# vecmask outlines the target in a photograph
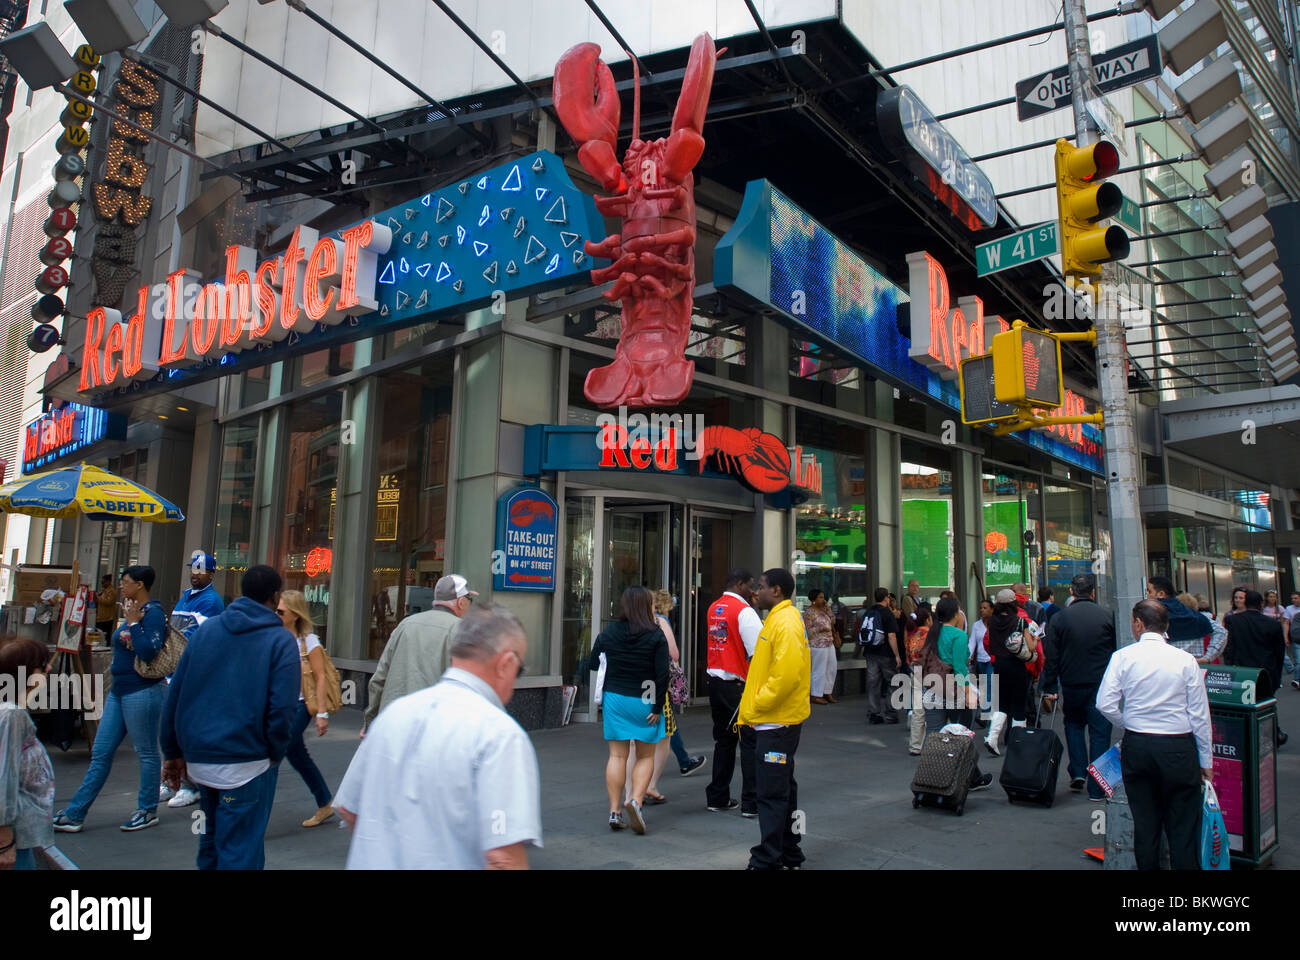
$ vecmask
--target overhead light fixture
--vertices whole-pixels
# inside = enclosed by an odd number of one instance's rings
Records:
[[[1271,241],[1262,245],[1243,258],[1236,260],[1237,266],[1243,276],[1248,276],[1267,265],[1275,262],[1278,258],[1277,246]]]
[[[131,0],[67,0],[63,5],[91,47],[99,54],[122,50],[135,44],[146,37],[149,30],[134,11]]]
[[[1190,7],[1179,13],[1175,19],[1158,31],[1158,41],[1165,54],[1165,62],[1178,76],[1186,72],[1228,40],[1227,26],[1216,0],[1197,0]]]
[[[1267,199],[1262,187],[1253,185],[1220,205],[1217,211],[1224,220],[1230,231],[1238,229],[1254,218],[1266,212],[1267,208]]]
[[[1222,202],[1249,186],[1243,174],[1257,162],[1253,153],[1249,148],[1243,146],[1220,161],[1207,171],[1204,178],[1206,186],[1215,197]]]
[[[1254,218],[1239,228],[1227,234],[1226,242],[1234,257],[1241,258],[1265,243],[1273,239],[1273,228],[1267,218],[1261,215]]]
[[[228,5],[229,0],[154,0],[169,21],[179,27],[189,27],[207,20],[219,13]]]
[[[177,408],[178,411],[189,412],[189,408],[185,406],[178,405]]]
[[[37,90],[67,81],[78,71],[78,67],[46,22],[41,20],[0,40],[0,53],[30,88]]]
[[[161,414],[157,415],[160,420],[166,420],[168,419],[167,415]]]
[[[1238,102],[1225,110],[1213,119],[1193,132],[1192,139],[1205,157],[1207,163],[1215,164],[1246,143],[1250,134],[1249,114],[1245,106]]]
[[[1176,87],[1174,93],[1189,118],[1195,123],[1199,124],[1242,93],[1240,78],[1234,62],[1231,57],[1226,56],[1218,59]]]

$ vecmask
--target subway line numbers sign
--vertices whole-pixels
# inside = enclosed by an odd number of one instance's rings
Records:
[[[494,590],[554,592],[556,575],[558,504],[547,493],[535,487],[521,487],[503,494],[498,500],[496,549],[492,569]]]

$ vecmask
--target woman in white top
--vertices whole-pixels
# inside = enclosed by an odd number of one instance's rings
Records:
[[[994,670],[990,655],[984,642],[993,609],[992,603],[987,599],[981,599],[978,610],[978,616],[971,625],[970,640],[970,648],[975,659],[980,677],[981,693],[981,709],[977,719],[977,724],[982,726],[982,722],[988,718]]]
[[[309,666],[316,685],[315,701],[319,706],[325,703],[327,682],[323,650],[318,636],[312,631],[313,625],[304,595],[298,590],[286,590],[281,593],[277,610],[286,628],[295,635],[304,667]],[[305,781],[318,806],[316,813],[301,824],[305,827],[317,826],[333,816],[332,795],[319,769],[310,756],[303,738],[304,731],[312,720],[301,691],[293,732],[293,738],[285,757]],[[328,713],[316,713],[315,724],[318,736],[323,736],[328,730]]]

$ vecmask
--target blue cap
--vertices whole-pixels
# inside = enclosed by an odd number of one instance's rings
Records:
[[[201,564],[203,569],[209,572],[216,571],[216,561],[213,555],[194,550],[189,566],[192,568],[198,568]]]

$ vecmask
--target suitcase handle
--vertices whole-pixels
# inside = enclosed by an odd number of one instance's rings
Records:
[[[1057,713],[1062,709],[1059,694],[1053,704],[1053,708],[1050,712],[1052,718],[1050,723],[1048,729],[1054,732],[1054,724]],[[1041,719],[1044,713],[1043,705],[1046,701],[1046,695],[1042,695],[1039,699],[1036,722],[1036,729],[1042,729]]]

